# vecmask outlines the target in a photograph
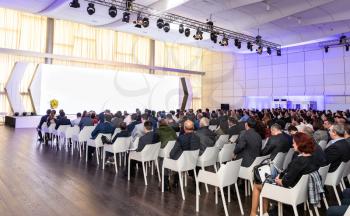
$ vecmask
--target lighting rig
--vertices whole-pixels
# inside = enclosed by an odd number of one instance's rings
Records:
[[[343,46],[347,52],[349,51],[350,43],[350,37],[348,37],[344,35],[343,35],[338,39],[336,39],[319,43],[319,46],[323,48],[324,48],[325,53],[328,53],[330,48],[337,47],[341,47]]]

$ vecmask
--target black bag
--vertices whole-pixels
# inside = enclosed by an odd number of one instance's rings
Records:
[[[264,160],[259,164],[257,165],[253,168],[253,175],[254,183],[259,184],[263,184],[271,175],[271,161],[269,158]]]
[[[102,134],[101,139],[103,144],[110,144],[111,141],[105,136],[103,135]]]

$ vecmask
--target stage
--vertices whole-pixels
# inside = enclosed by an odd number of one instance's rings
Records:
[[[17,128],[36,128],[38,125],[42,116],[38,115],[34,116],[5,116],[5,125],[10,127]],[[67,115],[67,119],[68,118],[71,120],[75,119],[77,117],[74,115]]]

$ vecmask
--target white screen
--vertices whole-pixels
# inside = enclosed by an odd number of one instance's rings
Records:
[[[154,110],[166,110],[164,111],[174,110],[179,108],[179,101],[180,81],[178,77],[170,76],[158,76],[154,75],[97,69],[83,68],[55,65],[40,65],[34,78],[31,88],[31,92],[38,92],[39,95],[32,95],[35,106],[36,110],[38,114],[44,114],[49,107],[49,101],[56,98],[59,102],[58,109],[64,109],[66,113],[72,114],[86,110],[94,110],[98,112],[109,109],[113,112],[119,110],[123,111],[134,112],[137,107],[142,110],[146,108]],[[40,92],[34,90],[40,88]]]

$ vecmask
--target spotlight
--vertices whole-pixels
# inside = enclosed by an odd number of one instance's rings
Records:
[[[211,41],[214,41],[212,42],[217,43],[217,37],[218,37],[216,32],[211,32],[210,37]]]
[[[87,12],[89,15],[93,15],[95,12],[95,8],[93,3],[88,3]]]
[[[164,24],[164,23],[163,19],[159,18],[157,21],[157,26],[159,29],[163,28]]]
[[[342,35],[339,40],[339,44],[346,44],[347,39],[346,36]]]
[[[72,3],[71,1],[69,5],[71,6],[69,7],[76,8],[80,8],[80,5],[79,0],[72,0]]]
[[[329,46],[325,46],[324,49],[325,49],[325,53],[328,53],[329,49]]]
[[[212,21],[209,21],[206,23],[208,27],[208,30],[213,31],[213,29],[214,25]]]
[[[258,54],[262,54],[263,50],[263,48],[264,47],[260,46],[256,49],[256,51]]]
[[[110,17],[114,18],[115,17],[117,16],[117,9],[113,4],[109,9],[109,13]]]
[[[203,32],[199,29],[201,28],[197,28],[197,31],[195,35],[193,35],[193,38],[196,40],[202,40],[203,38]]]
[[[239,40],[236,47],[239,49],[241,49],[241,42]]]
[[[190,30],[191,29],[187,28],[185,30],[185,36],[188,37],[190,36]]]
[[[261,44],[262,40],[262,38],[259,34],[258,36],[257,34],[255,42],[257,44]]]
[[[250,49],[248,50],[253,51],[253,44],[251,42],[247,42],[247,49]]]
[[[348,53],[349,49],[349,44],[346,44],[345,47],[345,48]]]
[[[219,43],[221,46],[228,46],[228,39],[225,35],[225,33],[222,39]]]
[[[281,49],[277,49],[276,52],[277,52],[277,56],[281,56]]]
[[[130,19],[130,13],[128,12],[124,12],[123,15],[122,22],[129,23]]]
[[[184,26],[185,25],[181,24],[179,26],[179,32],[180,34],[184,33]]]
[[[143,20],[140,14],[137,15],[137,20],[132,23],[134,23],[136,28],[141,28],[143,24]]]
[[[267,52],[270,56],[272,52],[270,47],[267,47]]]
[[[168,23],[164,23],[163,29],[166,33],[170,31],[170,24]]]
[[[238,39],[234,39],[234,44],[237,48],[239,41]]]
[[[145,29],[146,28],[149,26],[149,19],[150,18],[144,17],[142,21],[142,25]]]
[[[133,6],[133,3],[131,3],[135,0],[126,0],[125,4],[126,2],[125,7],[127,11],[128,11],[132,10]]]

